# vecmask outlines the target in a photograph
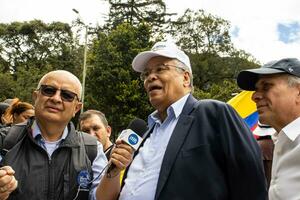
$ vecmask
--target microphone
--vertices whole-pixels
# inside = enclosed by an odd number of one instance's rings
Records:
[[[147,130],[148,129],[147,124],[145,121],[139,118],[135,118],[137,119],[132,120],[127,127],[127,129],[131,129],[133,131],[141,137],[143,137],[144,134]]]
[[[144,134],[147,130],[148,129],[147,124],[145,121],[139,118],[136,118],[130,122],[126,129],[122,131],[118,138],[130,146],[136,151],[142,142],[142,138]],[[109,174],[116,166],[112,163],[111,163],[107,170],[107,174]]]

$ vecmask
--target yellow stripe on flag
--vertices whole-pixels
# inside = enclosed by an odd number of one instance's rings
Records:
[[[253,91],[242,91],[242,92],[238,94],[227,102],[229,104],[239,113],[242,118],[244,118],[256,111],[256,106],[254,102],[252,101],[251,97],[253,93]]]

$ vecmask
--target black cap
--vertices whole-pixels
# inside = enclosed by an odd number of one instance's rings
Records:
[[[244,90],[253,91],[255,90],[255,85],[258,80],[260,75],[269,75],[274,74],[285,73],[300,77],[300,61],[296,58],[287,58],[283,59],[269,62],[259,68],[254,69],[244,70],[239,73],[237,77],[237,83],[240,88]]]

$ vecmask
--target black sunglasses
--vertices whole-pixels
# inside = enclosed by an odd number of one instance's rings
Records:
[[[60,91],[60,95],[62,100],[66,102],[72,102],[76,96],[76,99],[79,101],[78,95],[75,93],[68,90],[60,89],[57,88],[49,85],[41,85],[39,89],[37,90],[41,91],[41,94],[45,96],[50,97],[54,96],[59,89]]]

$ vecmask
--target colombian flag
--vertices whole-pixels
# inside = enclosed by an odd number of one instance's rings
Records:
[[[251,97],[253,93],[253,91],[242,91],[242,92],[238,94],[227,102],[229,104],[236,110],[245,121],[247,123],[249,127],[252,131],[257,127],[258,121],[258,114],[257,112],[255,103],[252,101]]]

